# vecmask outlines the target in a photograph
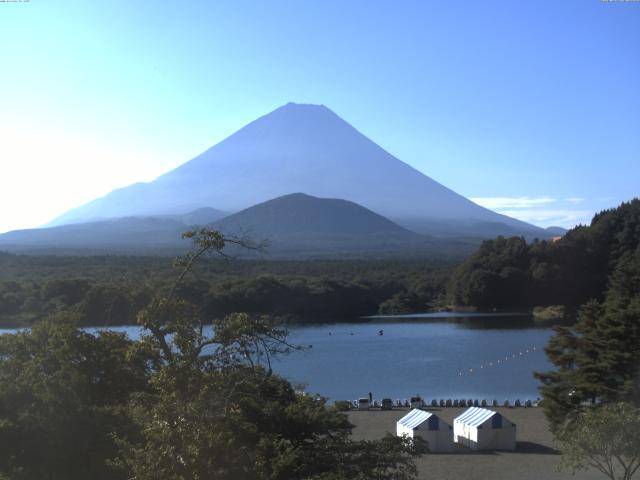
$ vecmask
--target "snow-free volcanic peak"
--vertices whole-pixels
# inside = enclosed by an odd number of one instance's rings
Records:
[[[234,212],[295,191],[318,197],[350,200],[404,225],[436,225],[467,229],[478,223],[496,223],[514,229],[514,233],[542,231],[530,225],[483,208],[435,181],[392,155],[366,137],[324,105],[288,103],[248,124],[227,138],[186,163],[148,183],[140,183],[120,189],[66,213],[55,220],[54,224],[82,222],[94,219],[141,215],[162,215],[182,213],[206,206],[229,212]]]

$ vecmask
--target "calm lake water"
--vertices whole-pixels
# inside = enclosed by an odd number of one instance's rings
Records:
[[[386,397],[403,400],[418,393],[429,401],[433,398],[454,398],[498,400],[535,399],[539,396],[537,383],[531,372],[551,369],[543,350],[553,332],[550,328],[538,328],[527,316],[444,313],[389,317],[374,317],[365,322],[290,327],[290,339],[293,343],[309,347],[306,351],[293,353],[274,362],[274,369],[295,384],[305,384],[307,392],[320,394],[334,400],[359,398],[372,392],[375,399]],[[112,328],[126,333],[132,338],[137,338],[141,331],[135,326]]]

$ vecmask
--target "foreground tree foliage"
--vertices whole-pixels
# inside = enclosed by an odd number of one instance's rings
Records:
[[[255,479],[371,478],[412,478],[416,472],[412,457],[419,453],[417,447],[390,436],[380,442],[353,442],[349,437],[352,428],[344,415],[326,407],[324,401],[294,391],[288,382],[272,373],[271,358],[275,355],[286,354],[298,348],[286,342],[286,330],[275,325],[268,317],[234,314],[213,322],[213,334],[208,338],[204,333],[205,322],[201,310],[178,297],[170,295],[155,301],[139,315],[139,322],[150,333],[143,340],[150,349],[160,353],[160,360],[151,381],[152,392],[134,397],[131,407],[143,436],[137,443],[122,439],[118,465],[133,478],[141,480],[162,478],[168,480],[188,478]],[[224,241],[204,231],[192,236],[196,252],[179,263],[184,268],[178,279],[182,281],[189,272],[195,259],[211,251],[220,252],[224,247]]]
[[[117,455],[118,447],[113,438],[113,434],[130,437],[137,435],[137,426],[127,413],[127,404],[132,392],[143,392],[149,389],[149,371],[146,364],[154,354],[128,340],[121,334],[106,332],[93,335],[77,329],[77,318],[71,315],[58,315],[34,325],[33,330],[0,336],[0,471],[12,479],[111,479],[126,478],[108,467],[107,460]]]
[[[201,305],[195,305],[177,293],[198,258],[208,253],[222,252],[227,240],[214,232],[198,231],[189,235],[194,241],[194,252],[179,263],[183,268],[175,285],[153,300],[137,316],[145,333],[139,342],[111,332],[91,334],[77,328],[77,318],[62,314],[40,323],[31,330],[0,337],[0,474],[13,479],[135,479],[140,480],[241,479],[415,479],[414,457],[422,452],[421,445],[390,436],[378,441],[351,441],[351,427],[346,416],[327,406],[324,400],[294,391],[290,383],[271,371],[272,356],[286,354],[299,349],[287,342],[287,332],[267,316],[236,313],[211,321]]]
[[[152,379],[153,392],[135,397],[130,406],[143,434],[139,442],[123,441],[119,465],[135,479],[227,478],[232,479],[309,479],[334,475],[338,478],[411,478],[415,472],[412,457],[418,450],[393,437],[377,442],[355,442],[349,439],[351,427],[345,416],[327,407],[323,400],[296,393],[288,382],[274,374],[268,366],[270,357],[296,348],[288,345],[283,331],[275,327],[265,318],[252,318],[244,314],[236,314],[214,323],[215,335],[209,339],[191,326],[192,315],[182,317],[171,330],[171,341],[166,342],[153,334],[144,340],[163,353],[162,365]],[[144,312],[142,321],[152,318],[150,312]]]
[[[563,455],[562,466],[571,470],[574,474],[589,467],[597,470],[611,480],[631,480],[640,468],[640,409],[626,403],[611,403],[598,408],[593,408],[580,415],[576,422],[561,435],[560,439]]]

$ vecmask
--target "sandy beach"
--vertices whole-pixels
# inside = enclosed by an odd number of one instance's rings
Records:
[[[421,479],[456,480],[476,479],[489,480],[538,480],[583,479],[588,480],[603,479],[602,475],[597,471],[579,472],[574,476],[568,471],[558,471],[560,454],[555,447],[542,408],[505,408],[492,408],[517,425],[517,450],[513,452],[502,451],[496,452],[472,452],[461,447],[457,453],[449,454],[424,454],[417,462]],[[349,419],[355,426],[353,437],[359,439],[374,439],[382,437],[387,432],[395,434],[397,420],[406,414],[409,408],[386,411],[375,410],[349,412]],[[462,408],[428,408],[449,423],[465,409]]]

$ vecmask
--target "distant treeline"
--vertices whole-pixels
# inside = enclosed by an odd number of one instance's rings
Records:
[[[521,238],[515,237],[507,239],[502,237],[484,242],[479,249],[454,271],[447,292],[449,302],[458,305],[470,305],[481,308],[525,308],[558,304],[576,307],[591,299],[602,300],[611,274],[619,263],[624,261],[639,248],[640,236],[640,200],[635,199],[614,209],[603,211],[594,217],[590,226],[580,226],[573,229],[556,242],[538,241],[528,244]]]
[[[348,319],[378,313],[407,313],[451,306],[466,306],[481,309],[530,309],[537,306],[562,305],[576,308],[591,299],[602,300],[611,273],[621,261],[638,248],[640,233],[640,200],[636,199],[617,208],[596,214],[590,226],[576,227],[556,242],[536,241],[529,243],[518,237],[488,240],[461,265],[437,260],[327,260],[284,261],[264,260],[211,260],[200,262],[187,281],[181,283],[179,294],[199,306],[204,314],[212,318],[239,311],[281,316],[292,322]],[[0,325],[9,326],[28,325],[52,312],[71,311],[79,315],[82,325],[135,324],[137,313],[156,295],[173,288],[177,273],[167,257],[105,256],[26,256],[0,253]]]
[[[350,319],[379,312],[396,313],[428,309],[431,304],[444,299],[446,286],[453,264],[413,261],[228,261],[212,260],[198,266],[192,277],[180,284],[178,294],[199,306],[204,315],[214,318],[234,312],[265,313],[280,316],[292,322]],[[56,311],[73,311],[84,325],[135,324],[137,314],[153,296],[172,289],[177,275],[168,258],[106,256],[74,257],[0,255],[0,325],[7,326],[29,325],[34,321]]]

